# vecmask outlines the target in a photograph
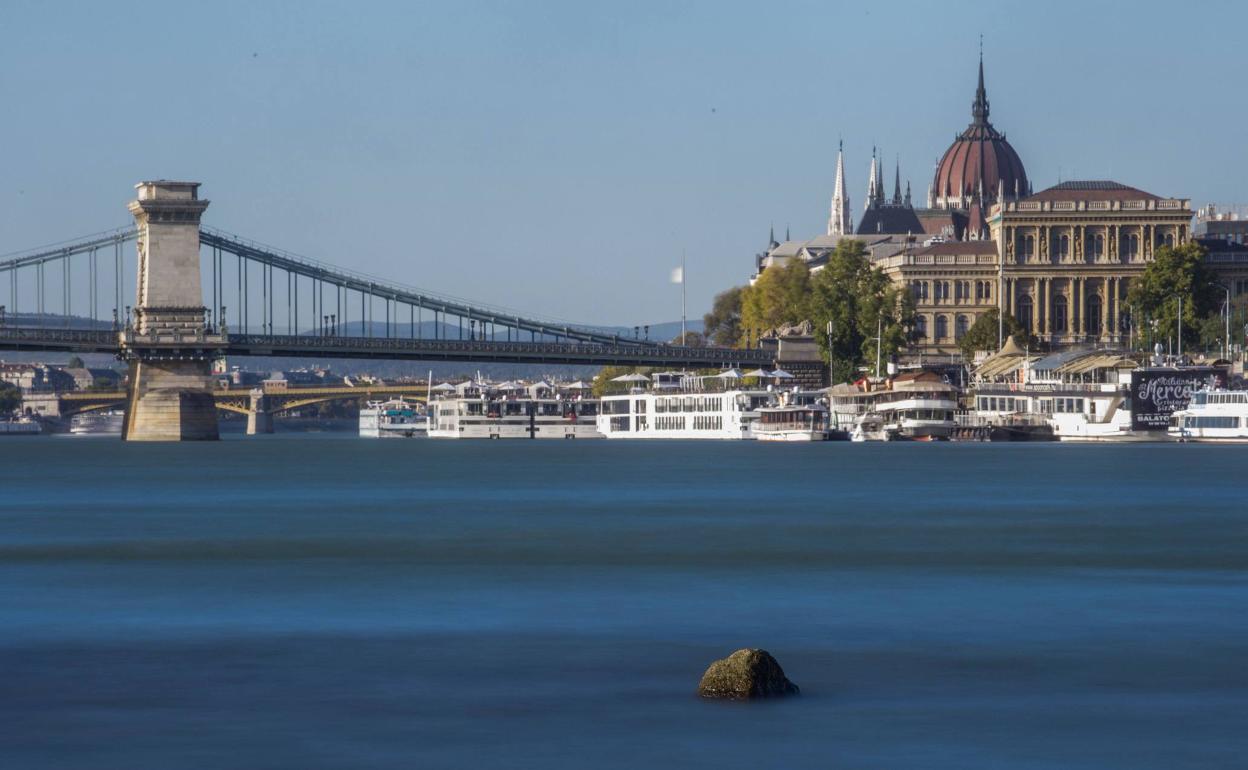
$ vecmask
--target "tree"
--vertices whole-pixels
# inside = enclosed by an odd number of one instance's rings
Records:
[[[913,320],[915,307],[912,295],[902,287],[894,284],[881,270],[872,266],[864,243],[847,238],[841,241],[829,257],[827,265],[811,279],[811,297],[808,304],[810,316],[818,331],[821,349],[830,365],[834,382],[851,379],[861,364],[874,363],[878,344],[881,360],[890,357],[904,346]]]
[[[85,368],[85,364],[82,358],[76,355],[69,357],[67,365],[68,368]]]
[[[742,289],[740,331],[742,341],[755,341],[762,332],[782,325],[799,323],[810,317],[808,309],[810,274],[804,262],[794,259],[786,265],[767,268],[753,285]]]
[[[4,381],[0,381],[0,415],[12,413],[20,407],[22,399],[21,390],[10,383]]]
[[[1186,345],[1196,344],[1201,338],[1202,319],[1219,312],[1221,292],[1216,285],[1216,276],[1204,262],[1205,250],[1198,242],[1191,241],[1177,247],[1159,246],[1142,274],[1130,284],[1127,301],[1132,316],[1141,332],[1140,337],[1147,344],[1177,338],[1179,322],[1179,306],[1182,305],[1182,338]]]
[[[990,351],[994,352],[998,350],[999,332],[1002,331],[998,319],[998,310],[994,308],[982,314],[963,336],[959,343],[964,358],[971,361],[976,353],[982,351]],[[1014,338],[1016,344],[1022,347],[1028,346],[1029,340],[1025,330],[1011,314],[1004,315],[1003,329],[1005,338]]]
[[[734,346],[741,338],[741,319],[743,287],[733,287],[715,295],[712,308],[703,318],[705,337],[713,344],[723,346]]]
[[[682,335],[678,335],[671,340],[671,344],[689,347],[706,347],[707,342],[704,335],[695,331],[687,331]]]

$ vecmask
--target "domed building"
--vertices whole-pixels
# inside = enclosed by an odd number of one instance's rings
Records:
[[[982,197],[981,205],[986,206],[997,202],[999,190],[1003,190],[1006,198],[1018,198],[1030,194],[1030,187],[1022,160],[1003,134],[995,129],[989,120],[990,108],[984,84],[982,56],[979,63],[978,86],[972,108],[972,122],[955,140],[940,159],[929,196],[929,208],[952,209],[969,209]]]

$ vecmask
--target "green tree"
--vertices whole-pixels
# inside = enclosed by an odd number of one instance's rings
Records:
[[[0,381],[0,415],[10,414],[19,408],[22,400],[20,389],[8,382]]]
[[[1221,290],[1217,288],[1215,275],[1204,262],[1205,250],[1198,242],[1192,241],[1177,247],[1159,246],[1141,276],[1131,281],[1127,302],[1144,344],[1176,338],[1179,324],[1179,307],[1182,306],[1182,335],[1185,346],[1198,343],[1202,335],[1203,319],[1219,313]]]
[[[811,297],[808,304],[809,316],[816,326],[821,349],[830,365],[833,381],[851,380],[860,365],[875,362],[878,332],[881,359],[886,359],[904,347],[913,319],[915,307],[911,293],[896,285],[880,270],[872,266],[865,246],[860,241],[847,239],[840,242],[829,258],[827,264],[811,280]]]
[[[67,365],[68,368],[84,368],[85,364],[82,358],[76,355],[69,357]]]
[[[711,343],[722,346],[736,345],[741,338],[741,319],[743,287],[733,287],[715,295],[711,311],[703,316],[704,334]]]
[[[999,349],[998,340],[999,326],[997,309],[993,308],[982,314],[964,335],[959,343],[964,358],[970,362],[978,351],[989,351],[994,352]],[[1026,332],[1021,325],[1012,315],[1006,314],[1002,325],[1005,337],[1012,337],[1020,347],[1026,347],[1029,343]]]
[[[809,306],[810,273],[806,265],[795,258],[786,265],[767,268],[753,285],[742,289],[740,331],[743,343],[746,339],[756,341],[760,333],[782,325],[799,323],[810,317]]]

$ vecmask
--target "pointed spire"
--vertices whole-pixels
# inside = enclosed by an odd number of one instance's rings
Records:
[[[785,230],[786,238],[786,242],[790,241],[791,239],[790,231],[790,227],[787,223],[786,226],[786,232]]]
[[[908,179],[906,186],[905,196],[904,201],[904,206],[908,208],[912,208],[911,187],[910,182]]]
[[[836,179],[831,204],[827,230],[827,235],[845,235],[852,234],[852,229],[849,198],[846,189],[843,158],[843,142],[838,141],[838,151],[836,171]]]
[[[877,193],[879,185],[876,153],[876,149],[873,145],[869,176],[866,207],[869,208],[875,206],[877,202]]]
[[[892,201],[893,205],[902,205],[900,181],[899,158],[898,158],[895,163],[895,170],[894,191]]]
[[[989,104],[984,83],[984,77],[982,47],[982,38],[981,43],[978,73],[978,83],[975,100],[972,111],[975,125],[985,125],[988,123],[989,111]]]
[[[769,244],[768,249],[772,249],[779,245],[776,241],[774,235],[774,223],[770,227],[768,243]]]

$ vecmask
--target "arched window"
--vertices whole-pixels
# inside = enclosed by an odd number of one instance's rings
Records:
[[[1129,259],[1137,257],[1139,249],[1139,238],[1138,234],[1132,233],[1123,233],[1121,237],[1119,248],[1119,254],[1120,258]]]
[[[945,340],[948,336],[948,321],[946,316],[942,315],[938,315],[936,319],[935,340],[940,341]]]
[[[927,338],[927,323],[926,316],[922,315],[918,315],[915,317],[914,336],[917,341],[925,341]]]
[[[1056,333],[1066,333],[1068,322],[1068,301],[1064,295],[1059,295],[1054,298],[1053,305],[1053,314],[1052,331]]]
[[[1092,259],[1098,259],[1104,256],[1105,238],[1103,233],[1095,233],[1089,237],[1088,248],[1088,257]]]
[[[1053,256],[1058,259],[1066,259],[1069,255],[1069,249],[1070,243],[1068,234],[1062,234],[1057,236],[1053,240]]]
[[[1033,303],[1029,294],[1022,294],[1019,298],[1017,304],[1017,319],[1029,335],[1032,331],[1033,327]]]
[[[1092,293],[1087,296],[1085,308],[1086,310],[1084,322],[1084,332],[1091,335],[1099,335],[1101,326],[1102,302],[1099,294]]]
[[[955,320],[954,339],[959,340],[966,334],[969,328],[968,316],[962,314],[958,314]]]
[[[1020,245],[1020,253],[1023,258],[1029,259],[1034,255],[1035,245],[1035,237],[1032,235],[1023,235]]]

